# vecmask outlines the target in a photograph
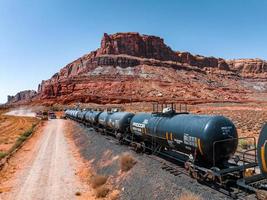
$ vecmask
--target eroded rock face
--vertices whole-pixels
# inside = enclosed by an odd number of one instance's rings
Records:
[[[224,59],[211,57],[206,57],[198,55],[193,55],[188,52],[177,52],[178,60],[179,62],[188,64],[192,66],[196,66],[200,68],[204,68],[206,67],[213,68],[217,68],[223,70],[230,70],[229,66],[228,65]]]
[[[7,99],[7,104],[10,104],[22,102],[27,102],[31,101],[31,99],[37,95],[37,92],[33,90],[24,90],[26,91],[22,91],[18,93],[14,96],[8,96]]]
[[[250,73],[257,74],[266,73],[267,71],[267,62],[263,60],[259,59],[237,59],[235,60],[231,60],[227,61],[229,65],[231,68],[232,69],[243,74],[248,74],[246,73],[252,74]]]
[[[98,66],[117,66],[125,68],[126,67],[134,67],[140,64],[140,58],[146,58],[160,61],[172,61],[200,68],[216,68],[224,70],[229,70],[228,64],[222,59],[212,58],[214,57],[195,56],[187,52],[175,52],[169,47],[165,44],[163,39],[155,36],[141,35],[138,33],[119,33],[111,35],[105,34],[104,35],[101,42],[101,47],[97,50],[83,56],[72,62],[60,70],[60,72],[52,76],[51,81],[58,81],[59,79],[71,77],[78,75],[84,74],[92,70]]]
[[[265,67],[261,65],[259,61],[231,62],[220,58],[208,57],[197,55],[193,55],[188,52],[175,52],[164,43],[163,39],[155,36],[140,35],[139,33],[119,33],[111,35],[104,34],[101,43],[101,47],[95,51],[85,55],[69,64],[63,68],[50,79],[42,82],[39,86],[38,92],[40,99],[56,99],[66,103],[74,101],[84,102],[108,103],[112,102],[151,101],[158,99],[172,100],[187,99],[200,99],[217,101],[240,100],[245,98],[246,89],[239,85],[238,77],[241,73],[252,72],[265,72]],[[242,98],[238,97],[238,92],[242,93]]]
[[[169,47],[165,44],[163,39],[159,37],[146,35],[141,35],[138,33],[118,33],[111,35],[105,33],[102,39],[101,44],[101,48],[97,50],[97,55],[110,54],[118,55],[123,54],[144,58],[151,58],[161,60],[170,60],[175,61],[177,58],[175,52]]]
[[[152,58],[157,60],[168,61],[174,61],[184,63],[202,68],[206,67],[219,68],[225,70],[229,70],[229,67],[225,60],[212,57],[206,57],[197,55],[195,56],[187,52],[175,52],[169,47],[165,44],[163,39],[155,36],[141,35],[138,33],[118,33],[113,35],[109,35],[105,33],[102,39],[101,44],[101,48],[98,49],[96,54],[97,56],[105,54],[119,55],[122,54],[134,56],[142,58]]]
[[[207,57],[192,54],[188,52],[176,52],[166,45],[163,39],[155,36],[141,35],[138,33],[117,33],[112,35],[104,34],[102,39],[100,48],[87,54],[68,64],[55,74],[48,80],[42,81],[38,88],[38,96],[33,100],[41,102],[63,103],[80,102],[111,103],[120,103],[136,101],[187,101],[191,102],[198,101],[203,102],[226,101],[240,101],[248,99],[246,95],[250,92],[242,83],[241,78],[249,74],[254,78],[261,77],[266,77],[266,62],[261,60],[235,60],[227,61],[221,58]]]

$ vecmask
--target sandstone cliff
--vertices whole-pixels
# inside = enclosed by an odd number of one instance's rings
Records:
[[[61,103],[82,102],[109,103],[119,103],[137,101],[175,101],[198,102],[235,101],[245,101],[250,99],[250,94],[258,89],[254,86],[258,84],[260,79],[261,92],[265,91],[266,74],[267,70],[265,61],[257,59],[245,60],[225,60],[221,58],[207,57],[192,54],[188,52],[178,52],[174,51],[164,43],[163,39],[155,36],[141,35],[138,33],[117,33],[112,35],[104,34],[102,39],[100,48],[81,57],[67,65],[54,75],[48,80],[42,81],[38,88],[38,94],[34,101],[43,103],[44,102],[52,103],[57,102]],[[262,82],[265,82],[262,88]]]
[[[266,77],[267,67],[267,62],[263,60],[259,59],[237,59],[235,60],[231,60],[227,61],[227,62],[229,66],[232,70],[237,72],[244,76],[244,77],[249,76],[254,77],[252,76],[258,75],[262,77]]]
[[[124,54],[144,58],[151,58],[159,60],[169,60],[176,61],[177,57],[175,53],[171,48],[164,44],[164,40],[161,38],[155,36],[141,35],[138,33],[118,33],[111,35],[105,33],[102,39],[101,44],[101,48],[97,50],[97,55],[111,54],[116,55]]]

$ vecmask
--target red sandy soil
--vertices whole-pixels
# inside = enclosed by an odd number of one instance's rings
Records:
[[[73,152],[69,140],[68,142],[65,136],[66,132],[65,120],[52,120],[48,122],[34,134],[18,152],[11,158],[6,166],[0,173],[1,180],[0,187],[0,199],[69,199],[95,199],[90,189],[80,178],[80,169],[87,168],[79,160],[79,156]],[[78,192],[82,195],[77,197]]]
[[[0,152],[8,152],[8,151],[14,144],[19,136],[31,128],[33,124],[37,123],[39,121],[35,118],[31,117],[19,116],[9,115],[5,115],[6,110],[0,110]]]

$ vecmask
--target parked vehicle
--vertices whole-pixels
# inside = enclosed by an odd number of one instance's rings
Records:
[[[48,112],[48,119],[56,119],[57,118],[55,113],[53,112]]]

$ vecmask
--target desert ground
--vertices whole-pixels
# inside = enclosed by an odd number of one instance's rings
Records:
[[[17,152],[11,157],[0,172],[0,199],[124,199],[155,199],[159,200],[172,199],[179,200],[190,199],[229,199],[229,197],[184,175],[174,176],[161,168],[161,164],[152,156],[136,153],[128,146],[120,145],[110,138],[97,133],[93,130],[70,120],[56,119],[40,122],[33,134]],[[244,104],[228,104],[212,104],[192,105],[187,107],[187,111],[198,114],[217,114],[226,116],[233,120],[238,129],[239,136],[257,136],[263,124],[267,119],[266,111],[267,105],[250,103]],[[2,110],[0,127],[1,151],[8,152],[19,136],[39,120],[34,118],[31,111],[13,110]],[[122,107],[126,110],[136,112],[143,110],[148,111],[152,110],[151,104],[135,103],[136,104],[112,105],[107,105],[103,107]],[[94,107],[99,105],[89,104],[84,107]],[[130,166],[125,167],[125,159]],[[60,106],[56,109],[61,109],[65,106]],[[58,115],[63,114],[59,111]],[[251,195],[248,199],[252,199]]]
[[[21,135],[27,131],[32,128],[32,126],[38,124],[38,119],[34,118],[34,114],[35,113],[26,111],[18,110],[14,111],[12,110],[8,112],[5,110],[0,110],[0,158],[7,153],[12,150],[12,147],[17,144],[16,143]]]

